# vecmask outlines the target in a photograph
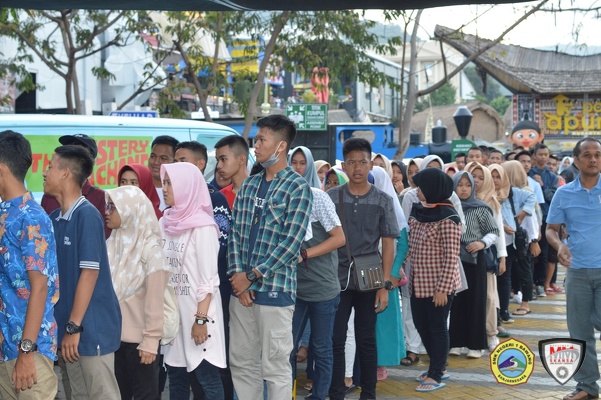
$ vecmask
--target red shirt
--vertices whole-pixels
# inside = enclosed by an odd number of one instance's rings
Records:
[[[236,195],[233,191],[233,184],[230,184],[219,191],[226,197],[226,199],[230,207],[230,209],[233,209],[233,205],[236,197]]]
[[[89,180],[86,180],[82,189],[82,195],[99,211],[105,226],[105,237],[107,240],[111,233],[111,230],[106,227],[106,222],[104,218],[106,201],[105,196],[105,191],[90,184]],[[49,214],[60,207],[60,206],[56,199],[52,196],[44,194],[41,201],[42,208]]]
[[[461,288],[461,282],[458,263],[459,262],[460,248],[461,226],[447,218],[438,222],[422,223],[413,218],[409,218],[409,246],[411,266],[410,290],[415,297],[420,298],[433,297],[435,292],[441,292],[449,295]]]

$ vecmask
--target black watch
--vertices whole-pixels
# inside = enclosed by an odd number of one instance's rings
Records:
[[[28,339],[22,339],[18,344],[19,348],[24,354],[28,354],[28,353],[37,351],[38,347],[38,345],[32,341]]]
[[[533,243],[537,243],[540,241],[538,239],[534,239],[530,242]]]
[[[84,329],[83,326],[75,324],[74,322],[70,321],[65,325],[65,327],[66,333],[71,335],[83,332]]]
[[[196,318],[195,323],[199,325],[204,325],[208,323],[208,319],[198,318]]]
[[[393,285],[391,281],[388,280],[386,281],[385,282],[384,288],[389,291],[393,290]]]
[[[259,278],[254,270],[249,270],[251,271],[246,272],[246,278],[252,283],[256,282]]]

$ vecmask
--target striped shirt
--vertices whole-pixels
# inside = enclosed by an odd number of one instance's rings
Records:
[[[466,228],[461,237],[461,243],[469,243],[480,240],[484,240],[487,248],[494,243],[500,232],[496,222],[490,210],[485,207],[479,207],[471,209],[464,210],[466,223]]]
[[[253,290],[261,292],[284,292],[290,295],[292,299],[296,300],[296,268],[302,242],[308,225],[311,212],[312,196],[310,188],[302,176],[296,174],[291,167],[287,167],[275,175],[266,195],[261,218],[257,221],[259,228],[255,244],[250,244],[250,236],[255,208],[255,199],[265,171],[255,175],[245,180],[238,192],[232,213],[232,228],[230,232],[228,247],[228,276],[255,268],[264,276],[251,286]],[[252,247],[252,254],[248,254]]]
[[[417,298],[424,298],[433,297],[435,292],[441,292],[449,295],[461,288],[461,282],[458,264],[460,249],[461,226],[448,218],[437,222],[425,223],[420,222],[411,216],[408,222],[410,227],[409,234],[409,247],[411,263],[410,276],[410,292]]]

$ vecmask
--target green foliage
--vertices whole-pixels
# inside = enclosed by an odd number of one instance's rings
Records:
[[[446,105],[454,104],[456,99],[456,89],[449,81],[442,86],[438,89],[429,95],[430,99],[426,98],[422,100],[417,103],[415,108],[415,112],[419,112],[429,107],[431,102],[432,107]]]
[[[305,90],[302,96],[303,102],[308,103],[316,103],[317,101],[317,97],[313,91],[311,90]]]
[[[511,100],[510,100],[505,96],[501,95],[491,101],[489,105],[492,107],[502,116],[504,115],[507,109],[511,104]]]
[[[474,97],[480,101],[484,101],[486,104],[490,104],[491,101],[503,95],[501,85],[493,78],[489,75],[486,76],[486,92],[484,94],[482,78],[479,71],[472,64],[464,68],[464,73],[476,91]]]

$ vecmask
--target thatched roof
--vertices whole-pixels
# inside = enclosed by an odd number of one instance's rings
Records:
[[[497,44],[476,58],[474,62],[482,69],[495,78],[514,93],[527,94],[533,93],[546,94],[558,94],[601,93],[601,54],[584,56],[571,55],[559,52],[538,50],[511,45]],[[455,48],[468,58],[493,41],[462,33],[450,28],[437,25],[435,29],[435,37]]]
[[[463,104],[457,104],[433,107],[412,115],[411,132],[418,132],[422,134],[421,140],[424,140],[427,123],[431,111],[434,125],[440,118],[442,125],[447,127],[447,140],[459,138],[457,128],[454,121],[453,116],[459,105],[465,105],[473,115],[468,136],[469,139],[480,139],[492,142],[503,138],[505,130],[502,118],[495,109],[484,103],[478,101],[474,101]]]

